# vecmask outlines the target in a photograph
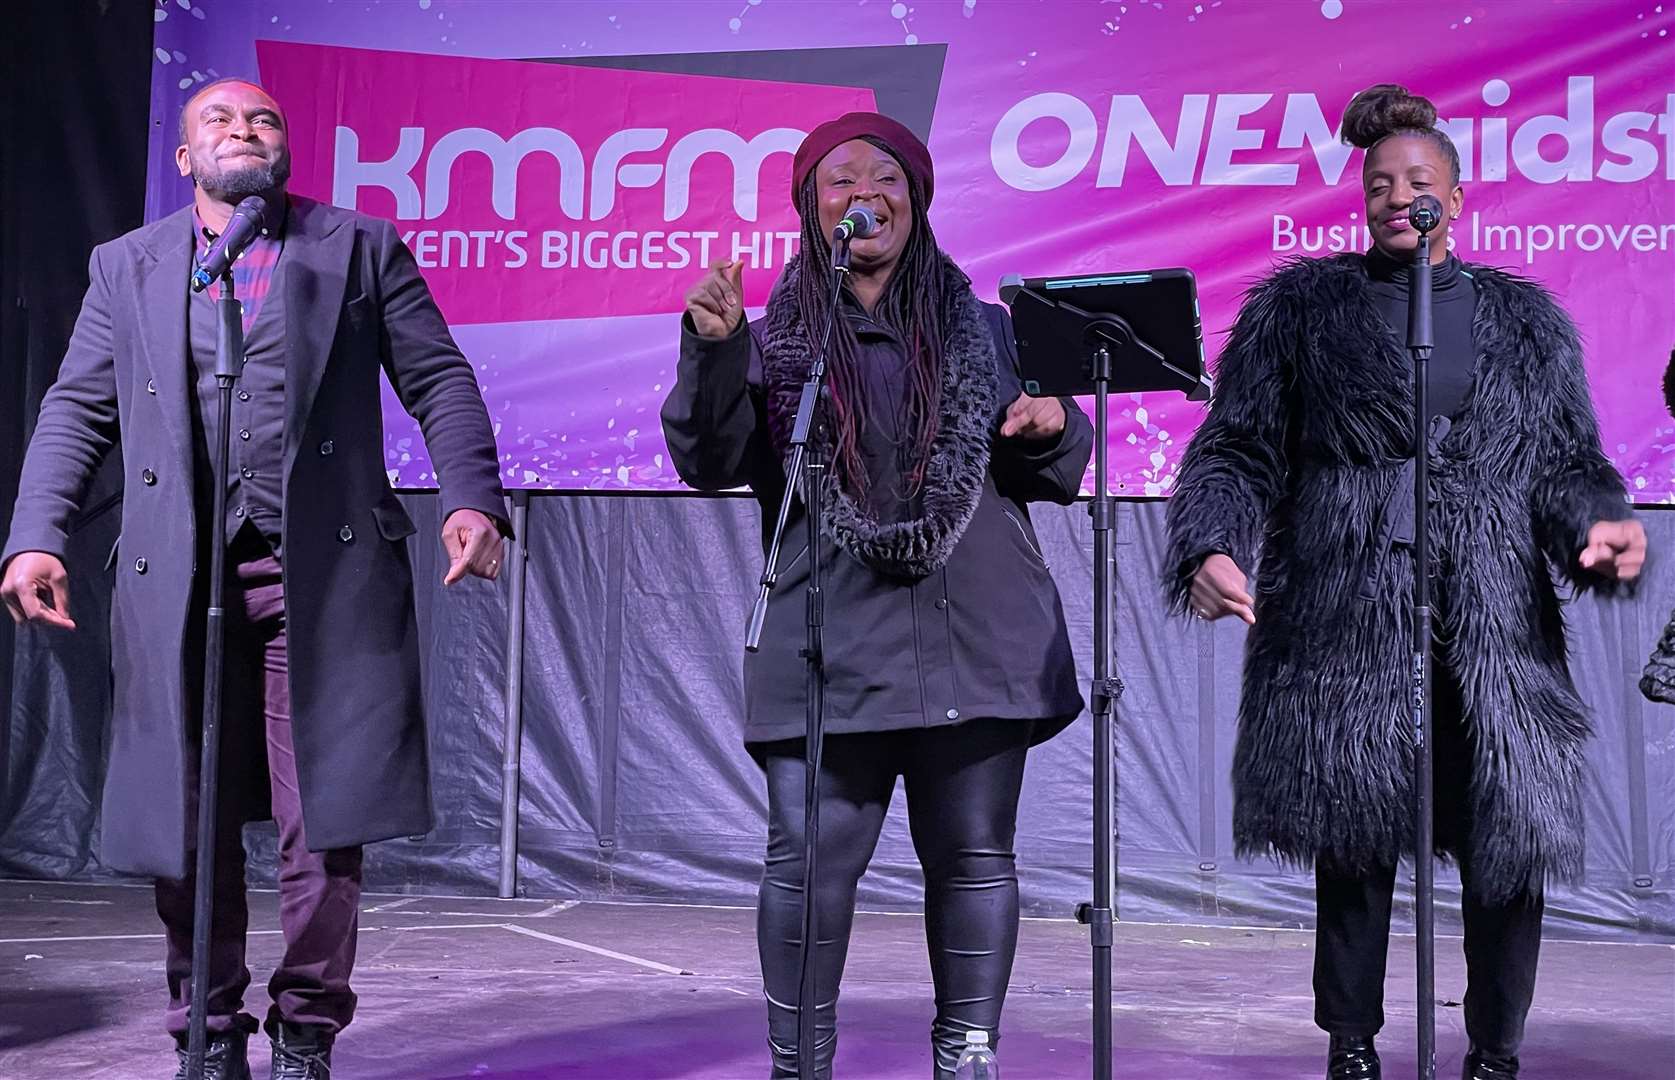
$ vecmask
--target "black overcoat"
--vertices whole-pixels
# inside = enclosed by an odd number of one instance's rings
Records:
[[[293,196],[277,287],[285,289],[286,373],[282,542],[294,741],[306,836],[316,851],[426,832],[431,822],[411,572],[405,542],[415,528],[386,479],[380,406],[380,370],[419,422],[440,479],[444,514],[467,506],[499,518],[504,514],[492,429],[472,370],[457,348],[413,260],[391,223]],[[112,609],[113,716],[101,831],[101,858],[114,869],[179,878],[188,866],[188,788],[196,776],[196,691],[187,685],[192,600],[198,557],[186,285],[193,251],[191,207],[97,247],[90,261],[90,286],[56,382],[45,397],[25,461],[10,535],[1,560],[26,550],[63,556],[70,520],[103,454],[120,441],[125,471],[121,536]]]

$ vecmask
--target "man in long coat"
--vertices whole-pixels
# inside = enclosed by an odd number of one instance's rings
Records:
[[[106,866],[153,877],[168,944],[168,1030],[183,1041],[190,995],[197,773],[209,556],[215,542],[227,545],[225,725],[209,982],[210,1077],[249,1077],[244,1047],[256,1021],[243,1013],[245,905],[240,827],[269,801],[279,829],[281,916],[287,951],[270,985],[275,1078],[328,1077],[332,1038],[350,1020],[362,844],[427,831],[431,822],[411,570],[404,540],[416,530],[385,478],[378,375],[381,369],[421,426],[441,483],[449,582],[497,575],[504,524],[494,436],[477,384],[409,254],[390,223],[285,194],[290,162],[281,107],[256,85],[230,79],[204,88],[182,110],[178,166],[194,180],[194,205],[96,248],[90,263],[90,285],[57,380],[45,398],[24,466],[11,534],[0,557],[0,594],[16,620],[73,630],[63,558],[71,519],[102,457],[121,442],[124,496],[111,629],[115,691],[100,847]],[[218,445],[215,291],[189,293],[189,274],[242,199],[264,196],[263,231],[232,271],[245,322],[247,360],[233,408],[226,521],[212,520],[212,446]]]

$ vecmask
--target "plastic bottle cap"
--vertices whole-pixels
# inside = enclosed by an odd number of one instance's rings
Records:
[[[973,1030],[966,1033],[966,1041],[967,1045],[976,1045],[987,1046],[989,1042],[989,1037],[987,1032],[982,1030]]]

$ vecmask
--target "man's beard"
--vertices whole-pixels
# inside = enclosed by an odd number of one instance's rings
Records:
[[[275,162],[264,161],[259,164],[242,165],[225,168],[213,173],[203,168],[199,162],[193,161],[193,179],[207,193],[227,201],[237,200],[252,195],[265,193],[283,186],[290,174],[289,161],[287,157]]]

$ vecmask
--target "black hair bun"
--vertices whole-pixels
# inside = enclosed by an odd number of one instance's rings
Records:
[[[1429,130],[1437,121],[1437,111],[1430,99],[1410,94],[1405,87],[1395,84],[1378,84],[1359,91],[1347,106],[1342,119],[1342,141],[1356,147],[1367,150],[1391,133],[1404,130]]]

